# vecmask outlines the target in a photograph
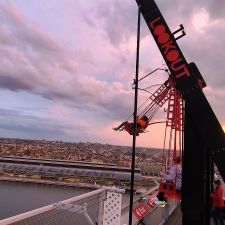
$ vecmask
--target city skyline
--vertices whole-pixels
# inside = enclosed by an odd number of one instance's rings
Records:
[[[12,138],[58,140],[77,142],[78,141],[86,141],[128,146],[132,144],[132,137],[125,132],[116,132],[112,129],[132,114],[133,107],[134,93],[131,87],[135,72],[137,6],[135,1],[105,0],[94,1],[68,0],[61,1],[49,0],[33,0],[29,1],[17,0],[2,0],[0,4],[0,46],[1,50],[0,83],[1,102],[0,113],[0,136]],[[208,86],[204,90],[208,100],[225,131],[225,93],[224,89],[225,81],[224,52],[222,47],[225,42],[225,37],[222,29],[225,25],[225,1],[197,1],[187,0],[180,4],[176,1],[169,3],[162,0],[156,1],[172,32],[176,30],[182,22],[188,35],[177,41],[188,62],[194,61],[199,68]],[[144,20],[142,18],[141,31],[140,77],[159,67],[165,67],[163,60]],[[147,133],[141,134],[137,139],[137,146],[163,148],[164,124],[150,126]],[[162,71],[155,75],[147,78],[141,86],[164,82],[168,75]],[[148,95],[143,92],[139,92],[139,104],[141,104]],[[165,113],[158,114],[157,120],[163,120]]]

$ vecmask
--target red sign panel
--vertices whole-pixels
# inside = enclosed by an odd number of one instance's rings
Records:
[[[139,221],[141,219],[148,213],[148,211],[147,207],[143,204],[142,203],[140,204],[133,209],[133,213]]]
[[[152,208],[156,207],[155,206],[154,201],[153,202],[152,198],[149,198],[147,202],[148,202],[148,205]]]

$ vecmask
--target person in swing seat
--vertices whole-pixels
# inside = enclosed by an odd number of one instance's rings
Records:
[[[137,127],[136,134],[138,137],[139,133],[140,133],[144,132],[144,128],[145,130],[149,123],[149,120],[147,116],[142,116],[140,119],[137,115],[136,121]],[[131,135],[133,135],[134,129],[134,124],[127,121],[125,121],[118,126],[119,127],[113,128],[115,131],[122,130],[120,131],[125,130]]]
[[[164,174],[164,179],[168,182],[176,182],[176,190],[177,192],[181,192],[182,186],[182,167],[181,163],[182,161],[180,156],[177,156],[174,161],[174,165],[170,168],[171,169]]]
[[[171,183],[175,183],[176,185],[176,193],[178,193],[180,194],[182,190],[182,161],[180,156],[177,156],[174,160],[174,164],[169,170],[162,173],[161,173],[163,181],[166,182],[164,181]],[[159,191],[157,197],[160,201],[164,201],[167,202],[167,199],[168,195],[163,191]]]

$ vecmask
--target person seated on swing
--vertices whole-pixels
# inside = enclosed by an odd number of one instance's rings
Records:
[[[172,183],[176,182],[176,190],[177,192],[181,192],[182,186],[182,167],[181,163],[182,161],[180,156],[177,156],[174,161],[174,165],[165,173],[164,173],[163,177],[167,182],[171,182]]]
[[[149,124],[149,120],[147,116],[142,116],[140,119],[139,116],[137,116],[136,121],[137,126],[136,135],[139,135],[139,133],[143,133],[145,129],[146,129]],[[126,121],[125,121],[118,126],[119,127],[113,128],[115,131],[119,130],[123,131],[121,130],[125,130],[131,135],[133,135],[134,129],[134,124],[130,122]]]

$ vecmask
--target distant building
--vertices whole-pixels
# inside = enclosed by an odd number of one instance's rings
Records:
[[[145,176],[159,176],[160,172],[162,168],[161,165],[154,165],[150,164],[142,163],[140,167],[141,169],[141,174]]]
[[[48,175],[55,177],[64,177],[83,178],[91,180],[99,179],[103,179],[123,181],[130,181],[130,175],[131,169],[124,167],[118,167],[114,164],[97,163],[85,162],[79,162],[81,161],[74,162],[63,160],[45,160],[31,159],[20,157],[14,158],[16,157],[0,157],[0,168],[5,172],[15,173],[19,174],[24,173],[28,173],[34,175],[40,175],[44,177]],[[135,180],[141,180],[141,169],[135,169]]]

